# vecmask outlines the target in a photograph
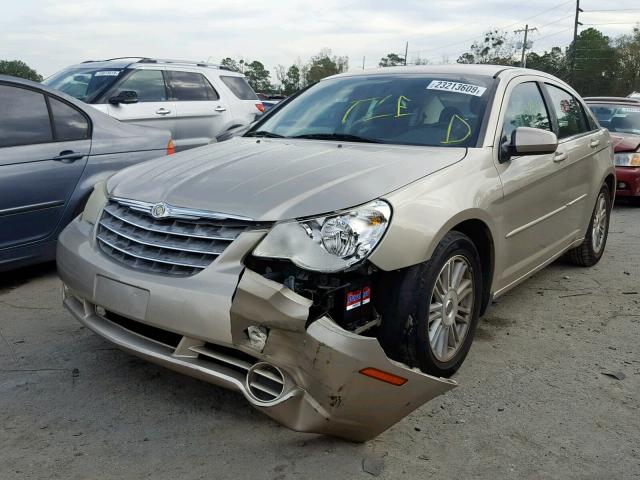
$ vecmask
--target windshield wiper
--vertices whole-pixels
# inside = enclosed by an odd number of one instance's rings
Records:
[[[244,135],[246,137],[251,137],[270,138],[287,138],[282,135],[263,130],[259,130],[254,132],[250,132]]]
[[[337,133],[317,133],[313,134],[304,134],[290,137],[296,139],[308,139],[327,140],[348,141],[352,142],[373,143],[385,143],[384,141],[376,139],[349,134]]]

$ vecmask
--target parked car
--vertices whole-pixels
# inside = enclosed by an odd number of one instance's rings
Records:
[[[635,91],[628,95],[628,98],[640,98],[640,92],[635,92]]]
[[[177,162],[162,159],[128,169],[97,185],[85,211],[61,234],[58,250],[59,273],[64,283],[64,305],[80,322],[127,351],[186,374],[241,392],[251,404],[293,430],[326,433],[360,441],[372,438],[428,400],[456,386],[449,378],[461,365],[473,341],[478,318],[495,299],[565,253],[578,265],[594,266],[604,254],[615,184],[611,140],[573,89],[553,76],[532,70],[484,65],[448,65],[431,67],[400,67],[342,74],[322,80],[256,123],[243,137],[176,155]]]
[[[617,195],[621,197],[640,197],[640,98],[636,99],[620,97],[589,97],[585,100],[601,125],[610,131],[614,144],[617,184]]]
[[[124,122],[167,129],[171,131],[177,151],[208,144],[231,128],[249,124],[265,109],[243,75],[220,66],[199,62],[154,59],[134,57],[130,58],[117,58],[101,61],[89,61],[69,67],[46,79],[43,83],[75,97]]]
[[[285,95],[279,94],[267,94],[258,92],[257,95],[260,100],[261,100],[264,107],[264,112],[268,111],[279,103],[287,98]]]
[[[56,242],[59,232],[82,211],[94,184],[124,167],[173,152],[173,145],[168,131],[123,124],[69,96],[37,83],[8,76],[0,76],[0,195],[0,271],[25,265],[54,259]]]

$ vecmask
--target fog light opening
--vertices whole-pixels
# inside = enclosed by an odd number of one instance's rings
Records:
[[[282,395],[284,391],[284,376],[280,369],[266,362],[260,362],[253,365],[249,370],[246,377],[246,388],[253,400],[257,403],[270,403],[279,399]]]

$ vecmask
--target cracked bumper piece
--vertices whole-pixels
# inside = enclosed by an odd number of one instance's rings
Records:
[[[242,393],[252,405],[292,430],[328,434],[355,441],[365,441],[374,437],[426,402],[456,386],[455,381],[432,377],[388,359],[376,339],[354,334],[343,329],[325,316],[305,327],[310,301],[281,285],[244,268],[240,260],[261,235],[253,232],[237,239],[213,265],[191,278],[173,279],[130,270],[113,262],[98,252],[91,243],[91,226],[75,221],[61,235],[58,250],[59,273],[64,283],[64,306],[80,321],[96,333],[130,353],[180,372]],[[360,373],[367,368],[406,380],[402,385],[395,385]],[[267,333],[265,342],[259,350],[246,334],[248,326],[259,327]]]

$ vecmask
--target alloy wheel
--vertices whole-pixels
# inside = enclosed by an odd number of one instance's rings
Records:
[[[437,278],[431,294],[431,301],[429,310],[428,333],[431,350],[436,359],[442,362],[450,361],[461,348],[468,332],[472,317],[474,298],[474,280],[472,268],[468,260],[463,255],[456,255],[448,260],[442,268]]]

